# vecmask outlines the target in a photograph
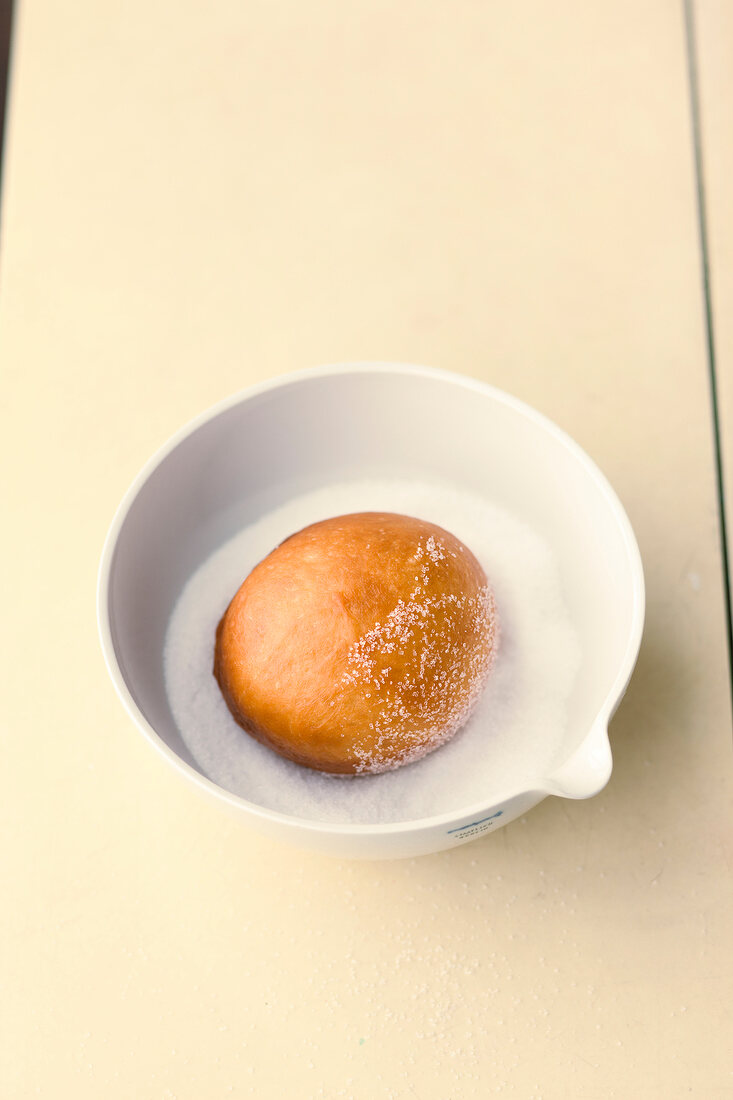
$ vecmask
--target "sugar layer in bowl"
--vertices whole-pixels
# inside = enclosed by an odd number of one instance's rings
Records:
[[[548,773],[558,760],[566,729],[566,706],[580,662],[579,642],[562,597],[558,568],[548,543],[525,523],[479,496],[444,485],[395,480],[351,482],[303,494],[256,521],[214,552],[189,579],[178,600],[168,627],[164,654],[166,685],[171,709],[183,739],[202,772],[221,787],[263,807],[307,819],[342,823],[385,823],[414,820],[458,809],[526,785]],[[460,538],[480,561],[493,587],[502,627],[499,651],[490,679],[468,722],[448,743],[416,762],[386,773],[345,778],[322,774],[285,760],[249,736],[231,717],[212,672],[216,627],[230,600],[252,568],[285,538],[313,522],[332,516],[364,511],[396,512],[433,522]]]

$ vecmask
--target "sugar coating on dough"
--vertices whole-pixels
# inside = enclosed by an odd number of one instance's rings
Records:
[[[361,686],[368,697],[373,694],[382,701],[373,722],[369,722],[370,743],[364,746],[355,744],[352,750],[359,760],[356,773],[377,773],[394,766],[396,757],[400,764],[410,763],[445,743],[467,720],[481,694],[495,658],[499,632],[495,600],[491,588],[486,584],[474,595],[450,593],[437,598],[426,594],[430,579],[430,564],[444,559],[446,550],[433,535],[424,543],[419,544],[415,555],[418,566],[414,588],[407,600],[400,599],[384,621],[362,635],[349,649],[343,682]],[[412,656],[419,660],[419,667],[392,683],[388,677],[392,667],[384,662],[392,655],[404,659],[412,648]],[[484,645],[475,645],[467,641],[453,612],[461,612],[461,622],[470,617],[475,637],[484,639]],[[416,719],[420,727],[418,736],[415,730]]]
[[[243,581],[217,629],[214,673],[232,715],[247,732],[282,755],[310,768],[341,775],[374,774],[412,762],[444,744],[466,722],[482,691],[494,660],[499,636],[496,602],[479,561],[453,534],[425,521],[399,514],[374,512],[337,516],[302,529],[277,546]]]

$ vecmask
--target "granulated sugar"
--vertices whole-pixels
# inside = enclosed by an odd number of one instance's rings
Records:
[[[252,524],[210,556],[190,579],[178,600],[168,628],[165,650],[166,685],[172,712],[185,743],[203,773],[220,786],[259,805],[303,818],[343,823],[383,823],[416,819],[454,810],[525,787],[548,773],[558,756],[566,730],[565,707],[581,660],[578,641],[562,598],[557,567],[549,545],[526,524],[477,495],[442,485],[402,481],[366,481],[338,485],[300,496]],[[287,761],[254,740],[233,720],[212,673],[216,626],[237,589],[254,566],[285,538],[311,523],[332,516],[362,511],[389,511],[415,516],[443,527],[465,543],[481,563],[493,588],[501,623],[500,650],[487,685],[467,724],[445,745],[416,762],[383,774],[351,777],[328,776]]]

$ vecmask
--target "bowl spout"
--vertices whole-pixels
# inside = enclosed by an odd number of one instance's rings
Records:
[[[544,787],[549,793],[572,799],[581,799],[588,798],[598,793],[608,783],[612,770],[612,756],[608,736],[606,719],[598,721],[581,745],[567,761],[551,774]]]

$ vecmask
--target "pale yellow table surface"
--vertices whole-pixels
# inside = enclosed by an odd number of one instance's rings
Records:
[[[733,770],[728,663],[685,23],[682,4],[532,0],[516,4],[339,0],[184,3],[26,0],[18,11],[4,183],[1,298],[3,523],[1,713],[3,735],[0,1096],[87,1100],[218,1100],[225,1097],[458,1100],[504,1094],[524,1099],[733,1097]],[[303,366],[365,357],[430,363],[489,380],[535,405],[572,433],[606,471],[627,507],[642,548],[648,583],[648,620],[639,666],[611,729],[616,770],[602,795],[580,803],[551,799],[492,837],[429,858],[381,864],[329,860],[265,841],[202,799],[147,746],[119,705],[102,665],[94,616],[95,573],[105,531],[124,488],[151,452],[187,418],[245,384]],[[730,7],[701,1],[696,13],[705,158],[710,174],[710,231],[720,329],[721,384],[732,428],[730,133]]]

